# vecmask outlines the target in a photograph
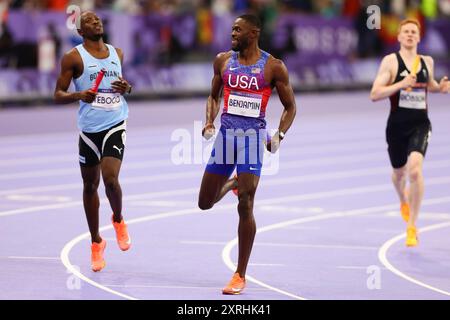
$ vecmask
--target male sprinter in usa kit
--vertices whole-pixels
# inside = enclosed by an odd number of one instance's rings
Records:
[[[258,41],[261,29],[261,23],[257,17],[245,14],[237,18],[232,27],[231,40],[232,50],[218,54],[214,62],[214,73],[210,95],[207,100],[206,123],[202,134],[209,139],[215,133],[214,121],[219,111],[219,101],[222,88],[224,93],[224,104],[219,133],[216,139],[210,161],[206,167],[200,188],[198,204],[203,211],[209,209],[231,189],[238,188],[238,209],[239,217],[238,234],[239,242],[238,247],[239,251],[237,268],[230,282],[222,289],[223,294],[240,294],[245,286],[245,275],[256,231],[256,226],[253,214],[254,197],[260,177],[265,143],[269,151],[276,152],[281,142],[294,119],[296,112],[296,105],[286,66],[282,62],[259,48]],[[277,133],[267,142],[265,114],[269,98],[274,86],[284,107]],[[238,178],[228,179],[236,167]]]

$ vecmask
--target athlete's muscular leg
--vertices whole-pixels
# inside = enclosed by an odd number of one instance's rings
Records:
[[[215,174],[205,171],[202,180],[199,195],[198,201],[198,205],[200,209],[205,210],[212,208],[214,204],[222,198],[222,196],[232,188],[227,185],[231,184],[226,175]],[[225,192],[223,191],[228,188],[230,188]]]
[[[83,181],[83,200],[84,208],[90,232],[91,236],[91,241],[99,243],[101,242],[101,238],[99,234],[99,199],[97,191],[100,179],[100,165],[89,167],[80,167]]]
[[[122,192],[120,184],[118,179],[122,161],[116,158],[112,157],[104,157],[101,162],[101,170],[106,193],[113,213],[113,218],[115,222],[120,222],[122,219]]]
[[[418,217],[418,215],[424,192],[424,181],[422,171],[423,160],[424,158],[422,154],[418,152],[414,151],[409,155],[408,160],[408,174],[410,185],[409,201],[410,205],[411,214],[410,218],[408,222],[408,226],[414,226]]]
[[[238,181],[234,177],[232,178],[227,180],[220,191],[218,196],[216,200],[216,202],[220,201],[229,191],[238,187]]]
[[[409,202],[406,189],[407,167],[407,165],[402,166],[404,167],[393,169],[392,177],[392,181],[399,197],[401,203],[404,203]]]
[[[239,176],[238,195],[239,201],[238,207],[239,219],[238,234],[239,250],[237,270],[241,277],[245,277],[246,270],[251,252],[256,232],[256,225],[253,213],[254,199],[259,180],[259,177],[255,175],[247,173],[241,173]]]

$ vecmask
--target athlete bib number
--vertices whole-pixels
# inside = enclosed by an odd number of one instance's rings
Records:
[[[228,101],[228,106],[227,113],[231,114],[249,117],[256,118],[260,116],[261,105],[262,99],[260,95],[253,94],[232,92],[229,96]]]
[[[119,109],[122,104],[121,100],[121,96],[118,92],[113,92],[113,90],[103,89],[99,89],[96,97],[93,103],[92,104],[93,108],[95,108],[107,111],[113,111]]]
[[[426,109],[426,92],[422,89],[413,89],[410,91],[402,90],[400,91],[399,102],[399,106],[404,108],[413,109]]]

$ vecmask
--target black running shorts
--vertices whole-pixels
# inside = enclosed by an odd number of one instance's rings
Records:
[[[421,153],[425,157],[429,139],[431,135],[431,123],[428,121],[420,125],[408,128],[405,127],[388,125],[386,129],[386,138],[388,145],[388,151],[392,167],[397,169],[402,167],[407,163],[407,159],[410,153],[414,151]]]
[[[126,122],[122,121],[109,129],[95,133],[80,132],[79,143],[79,162],[81,167],[88,167],[98,165],[103,157],[113,157],[122,160],[124,153],[126,138]]]

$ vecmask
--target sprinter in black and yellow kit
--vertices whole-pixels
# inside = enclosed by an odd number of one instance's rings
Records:
[[[379,71],[373,85],[370,96],[373,101],[377,101],[389,97],[391,104],[391,109],[386,128],[386,138],[388,145],[388,152],[393,169],[392,180],[400,200],[400,209],[402,217],[407,223],[406,245],[410,247],[416,246],[418,242],[416,223],[424,191],[424,184],[422,172],[422,165],[431,132],[431,125],[428,115],[428,109],[427,96],[428,92],[436,92],[449,93],[449,83],[447,77],[443,77],[439,83],[434,78],[434,60],[429,56],[422,56],[417,53],[417,47],[420,40],[420,25],[418,21],[411,19],[405,19],[400,24],[398,34],[398,40],[400,44],[400,50],[383,58]]]

